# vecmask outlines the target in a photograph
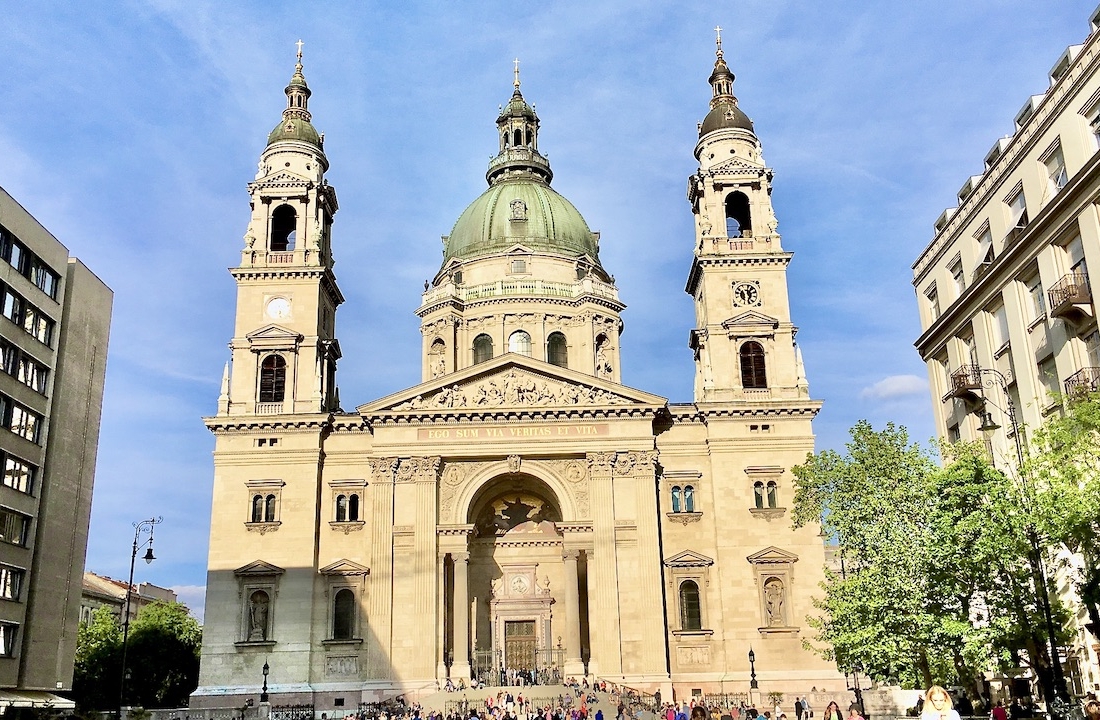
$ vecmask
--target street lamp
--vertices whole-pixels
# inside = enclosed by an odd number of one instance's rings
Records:
[[[754,662],[755,664],[755,654],[751,647],[748,653],[748,657],[750,664],[750,689],[758,689],[758,682],[756,676]]]
[[[121,720],[127,681],[127,662],[128,634],[130,619],[131,597],[136,557],[139,549],[148,546],[143,558],[148,565],[155,559],[153,552],[153,527],[163,521],[163,517],[157,517],[134,523],[135,533],[132,549],[129,576],[126,592],[125,606],[123,620],[124,628],[121,667],[121,674],[118,708],[118,719]],[[148,533],[148,538],[139,544],[139,540],[142,533]]]
[[[851,676],[852,686],[847,689],[854,692],[856,703],[859,708],[860,713],[866,720],[870,717],[865,713],[859,674],[860,665],[857,663],[852,666]],[[848,673],[845,673],[847,679]]]
[[[270,668],[266,660],[262,668],[263,680],[263,684],[260,699],[260,703],[267,703],[269,700],[267,679],[268,677]]]
[[[995,385],[1001,389],[1005,402],[1004,412],[1011,425],[1016,450],[1018,475],[1023,491],[1024,508],[1028,519],[1025,527],[1029,548],[1029,563],[1032,567],[1037,593],[1042,609],[1048,638],[1051,667],[1053,678],[1053,687],[1044,688],[1048,708],[1068,702],[1069,696],[1059,656],[1045,568],[1042,555],[1042,549],[1033,522],[1029,499],[1029,489],[1024,468],[1024,451],[1016,409],[1009,391],[1007,378],[998,370],[976,366],[972,368],[983,388],[991,388]],[[979,429],[984,433],[991,433],[1002,427],[994,421],[990,412],[984,409],[985,404],[1000,409],[983,394],[983,408],[982,423]]]

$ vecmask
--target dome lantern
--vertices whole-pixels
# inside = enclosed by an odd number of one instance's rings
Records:
[[[268,136],[268,146],[280,141],[287,140],[305,142],[323,151],[323,140],[311,122],[311,114],[308,109],[308,102],[311,92],[304,78],[302,60],[302,47],[303,43],[300,39],[297,43],[297,60],[292,78],[285,90],[287,97],[287,107],[283,112],[281,121]]]
[[[734,75],[724,60],[721,37],[721,26],[715,28],[716,34],[716,59],[714,68],[708,80],[712,88],[711,109],[700,126],[700,137],[712,131],[724,128],[737,128],[753,132],[752,122],[738,106],[737,99],[733,94]]]

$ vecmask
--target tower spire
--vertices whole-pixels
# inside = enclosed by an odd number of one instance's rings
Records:
[[[499,153],[491,162],[486,177],[490,184],[514,173],[533,174],[549,184],[552,177],[548,161],[538,152],[538,140],[539,120],[533,107],[526,102],[520,89],[519,58],[513,60],[513,94],[506,106],[502,108],[496,122],[499,135]]]
[[[721,59],[723,56],[721,33],[722,29],[719,25],[715,27],[716,37],[716,56]]]
[[[519,92],[520,86],[520,82],[519,65],[520,61],[517,57],[514,61],[514,85],[515,91]]]
[[[303,73],[302,54],[303,41],[299,40],[294,44],[297,46],[296,61],[291,79],[285,90],[287,105],[282,114],[282,120],[269,136],[268,144],[281,140],[297,140],[307,142],[322,150],[324,141],[311,124],[311,114],[308,109],[308,103],[311,93]]]

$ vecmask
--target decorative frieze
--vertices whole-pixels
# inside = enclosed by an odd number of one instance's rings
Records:
[[[580,405],[621,405],[629,403],[629,399],[601,388],[542,377],[523,371],[511,370],[504,375],[464,386],[456,385],[442,388],[428,396],[419,395],[394,407],[394,411],[406,411],[430,408],[473,408],[511,406],[529,406],[536,407]]]

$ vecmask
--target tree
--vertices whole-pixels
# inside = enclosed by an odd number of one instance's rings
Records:
[[[74,670],[73,691],[74,700],[81,710],[99,710],[112,708],[117,704],[120,679],[119,671],[121,664],[122,630],[110,606],[101,606],[93,611],[90,619],[79,626]]]

